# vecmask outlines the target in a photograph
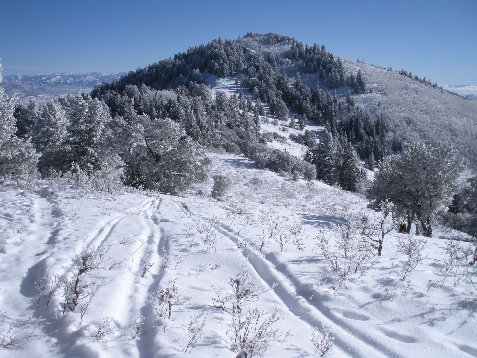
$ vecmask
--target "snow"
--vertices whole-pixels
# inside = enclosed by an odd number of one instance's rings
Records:
[[[475,288],[467,281],[455,287],[450,279],[429,289],[429,281],[443,279],[440,270],[444,248],[451,234],[439,229],[435,238],[427,239],[422,260],[405,281],[400,280],[405,255],[398,250],[399,242],[408,238],[396,233],[389,234],[384,243],[383,256],[375,257],[376,263],[361,275],[351,275],[340,289],[317,243],[323,233],[328,237],[330,247],[334,247],[336,225],[343,225],[351,215],[364,212],[373,215],[366,207],[366,200],[359,195],[347,193],[319,182],[292,181],[268,171],[259,170],[246,158],[229,154],[211,153],[211,174],[227,175],[234,184],[221,202],[211,198],[212,179],[181,197],[141,192],[127,192],[114,196],[88,191],[81,188],[42,181],[35,190],[6,187],[0,194],[0,231],[3,243],[0,258],[0,337],[10,334],[14,339],[13,349],[0,349],[0,357],[118,357],[148,357],[183,356],[193,334],[188,329],[193,322],[205,322],[197,341],[189,346],[193,357],[234,356],[227,330],[230,319],[225,312],[215,307],[214,300],[229,288],[229,279],[244,271],[263,294],[251,304],[267,313],[277,308],[280,319],[275,326],[281,333],[290,335],[282,342],[272,342],[264,356],[300,357],[316,355],[311,339],[314,330],[322,333],[324,324],[334,335],[334,347],[325,356],[379,357],[438,356],[454,357],[475,356],[477,352],[475,338],[477,334]],[[80,310],[63,312],[64,295],[61,282],[78,271],[73,260],[84,250],[102,248],[104,254],[100,267],[83,278],[101,284],[81,320]],[[159,302],[160,292],[167,289],[175,293],[170,320]],[[37,288],[42,284],[56,287],[47,306],[47,295],[40,299]],[[296,224],[302,229],[285,238],[282,249],[277,236],[293,231]],[[279,228],[275,235],[268,235],[273,227]]]
[[[376,221],[378,215],[367,208],[367,201],[362,195],[349,193],[317,181],[292,180],[257,168],[254,163],[242,156],[210,152],[211,163],[209,179],[180,197],[132,190],[112,195],[95,191],[88,187],[64,182],[40,181],[27,187],[3,186],[0,192],[0,357],[170,357],[190,355],[194,357],[234,356],[230,314],[217,304],[230,293],[230,280],[243,274],[257,290],[258,296],[247,301],[247,309],[260,309],[262,319],[276,310],[279,319],[273,326],[278,335],[265,352],[264,357],[306,357],[319,355],[313,344],[329,330],[334,338],[333,346],[325,357],[456,357],[477,356],[477,310],[475,286],[458,266],[452,272],[444,272],[446,245],[456,239],[469,240],[464,234],[436,227],[434,238],[412,237],[392,232],[385,237],[382,256],[368,255],[356,272],[344,270],[349,261],[343,257],[341,233],[349,223],[358,223],[363,214]],[[302,158],[307,148],[290,140],[289,135],[303,132],[271,117],[261,117],[261,132],[279,134],[268,145]],[[221,90],[229,96],[242,91],[233,78],[208,78],[212,93]],[[212,199],[213,175],[225,175],[233,182],[230,191],[220,200]],[[405,246],[411,242],[424,245],[415,268],[409,269]],[[71,290],[78,276],[82,289],[79,303],[72,312],[64,302],[72,304]],[[362,257],[355,234],[347,242],[350,257]],[[92,269],[79,276],[80,257],[93,257]],[[318,133],[324,129],[308,122],[305,129]],[[334,258],[339,267],[338,273],[331,270]],[[466,241],[457,241],[464,248]]]
[[[341,233],[349,223],[358,223],[362,215],[378,221],[378,215],[369,209],[363,195],[346,192],[319,182],[295,181],[258,168],[244,156],[211,152],[210,178],[180,197],[132,190],[112,195],[95,191],[88,187],[64,182],[40,181],[27,187],[4,185],[0,191],[0,357],[177,357],[189,355],[195,357],[234,357],[230,314],[216,303],[230,292],[230,280],[244,274],[257,290],[258,296],[249,300],[247,308],[261,310],[262,318],[276,310],[280,319],[273,325],[278,335],[265,352],[264,357],[298,357],[319,356],[311,338],[322,337],[328,329],[334,338],[333,346],[325,357],[477,357],[477,298],[475,284],[456,267],[450,272],[444,272],[446,245],[457,240],[469,240],[464,234],[436,227],[433,238],[411,237],[392,231],[385,238],[382,256],[369,256],[356,271],[343,272],[348,262],[343,256]],[[279,134],[267,145],[302,158],[307,148],[290,140],[289,135],[304,133],[287,122],[261,116],[260,132]],[[408,91],[415,90],[412,82],[400,77],[385,88],[381,81],[382,76],[399,76],[384,70],[374,81],[373,92],[354,97],[364,106],[384,101],[384,91],[393,91],[398,84]],[[244,91],[234,78],[219,79],[210,75],[206,79],[213,95],[220,90],[230,96]],[[214,175],[225,175],[233,182],[229,191],[220,201],[211,197]],[[415,268],[411,270],[404,249],[411,241],[424,247]],[[72,304],[71,290],[78,276],[82,287],[79,303],[72,312],[64,303]],[[79,276],[80,257],[93,257],[92,269]],[[356,236],[348,240],[350,257],[361,257]],[[324,129],[309,122],[304,128],[319,133]],[[333,272],[331,259],[335,258],[341,271]],[[262,45],[246,38],[252,47]],[[372,76],[361,64],[364,76]],[[284,49],[278,44],[274,50],[278,53]],[[468,244],[464,241],[456,241],[464,247]]]
[[[215,75],[208,73],[204,74],[204,81],[206,85],[210,86],[212,96],[215,98],[216,93],[219,91],[224,92],[227,97],[231,97],[234,93],[236,96],[237,94],[249,92],[240,85],[240,81],[238,77],[232,77],[220,78]]]

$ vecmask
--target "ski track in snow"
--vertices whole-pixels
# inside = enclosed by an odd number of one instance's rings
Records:
[[[150,297],[158,291],[160,284],[165,272],[165,258],[169,253],[169,243],[164,231],[160,226],[160,219],[162,215],[161,210],[161,206],[162,200],[157,204],[156,213],[149,213],[147,219],[150,230],[150,235],[148,239],[148,249],[145,250],[143,258],[154,261],[154,272],[149,281],[148,286],[144,285],[141,292],[137,292],[139,297],[146,297],[146,300],[143,300],[140,310],[141,314],[144,318],[143,326],[141,332],[140,338],[137,342],[139,357],[153,357],[159,349],[155,341],[155,336],[156,330],[154,320],[155,316],[152,303],[147,301],[147,297]]]
[[[218,235],[217,240],[221,246],[216,255],[226,255],[225,262],[231,259],[231,270],[245,267],[264,288],[271,288],[266,299],[276,304],[283,314],[296,322],[293,327],[303,332],[322,331],[322,325],[329,327],[335,337],[332,356],[369,357],[406,357],[405,344],[420,343],[422,335],[411,336],[393,327],[379,327],[370,322],[367,330],[352,322],[367,321],[373,318],[352,309],[332,310],[324,302],[330,298],[304,282],[275,252],[263,254],[252,247],[242,245],[247,235],[237,231],[222,218],[208,216],[220,206],[202,211],[202,207],[187,199],[163,195],[136,199],[131,207],[115,208],[112,215],[103,209],[100,215],[86,214],[90,227],[82,227],[57,208],[65,205],[64,199],[40,190],[20,203],[30,211],[30,221],[21,235],[21,245],[12,246],[8,255],[1,256],[5,264],[18,266],[17,275],[21,283],[19,292],[13,285],[1,293],[6,297],[19,298],[17,312],[30,312],[39,324],[44,341],[53,356],[92,357],[108,357],[123,356],[144,358],[151,357],[177,356],[180,343],[167,341],[174,329],[173,324],[167,334],[163,334],[160,318],[155,310],[152,300],[171,278],[179,278],[179,282],[187,280],[187,271],[177,271],[177,266],[168,266],[179,251],[199,257],[204,253],[184,250],[187,246],[184,230],[191,223],[193,228],[208,225]],[[77,270],[71,260],[73,254],[79,254],[78,250],[105,248],[113,268],[103,274],[111,282],[103,287],[94,302],[94,312],[100,316],[87,316],[86,324],[79,324],[79,314],[61,314],[61,301],[55,296],[49,304],[38,301],[34,284],[43,278],[56,279],[58,291],[61,280]],[[103,318],[110,319],[114,327],[113,344],[106,348],[89,336],[88,327],[98,325]],[[220,330],[207,332],[211,347],[225,349],[227,342]],[[442,346],[448,351],[458,349],[464,354],[475,355],[475,346],[450,341]],[[181,311],[190,314],[207,306],[205,301],[196,301]],[[142,316],[142,325],[134,340],[130,337],[136,323]],[[295,356],[307,356],[306,347],[301,351],[294,351]],[[23,247],[28,247],[28,255],[19,255]],[[223,210],[236,214],[235,209],[225,206]],[[128,243],[123,243],[124,233],[128,234]],[[218,312],[214,319],[221,319]],[[292,343],[286,350],[292,350]],[[199,266],[186,266],[193,269]]]
[[[133,254],[139,258],[130,257],[126,259],[135,261],[134,270],[129,274],[135,284],[129,285],[128,290],[119,293],[127,298],[128,303],[119,309],[127,310],[123,313],[130,317],[128,321],[132,321],[141,314],[146,317],[138,344],[139,356],[150,356],[153,349],[150,342],[154,337],[152,327],[153,317],[149,303],[144,302],[145,292],[151,293],[156,291],[163,274],[163,269],[161,265],[162,256],[168,254],[168,244],[162,235],[158,226],[159,222],[157,217],[161,203],[160,199],[148,199],[139,207],[128,209],[112,217],[101,220],[94,228],[83,242],[83,249],[94,249],[114,245],[115,231],[122,220],[132,217],[142,218],[142,231],[146,232],[147,240],[145,244],[141,244]],[[30,246],[31,250],[38,253],[32,259],[25,260],[26,272],[21,284],[21,292],[25,297],[36,297],[35,283],[48,276],[49,271],[56,265],[47,260],[60,252],[64,243],[56,241],[56,237],[61,229],[62,223],[56,223],[53,199],[44,195],[36,195],[33,202],[33,220],[30,231],[26,237],[31,236],[31,239],[25,240],[22,244],[35,245],[34,249]],[[69,322],[65,315],[58,318],[51,302],[47,305],[34,302],[29,308],[34,310],[34,315],[44,328],[43,332],[50,337],[52,341],[56,341],[58,350],[64,354],[80,355],[94,353],[89,348],[76,342],[82,335],[77,331],[69,332],[68,328]],[[158,270],[149,278],[142,278],[141,263],[143,259],[155,263],[150,270]],[[55,278],[59,284],[74,268],[74,263],[70,263],[62,275]],[[39,238],[41,232],[49,232],[48,237]],[[136,307],[141,307],[138,312],[134,312]]]
[[[270,255],[265,258],[248,247],[239,249],[239,238],[230,227],[219,221],[210,220],[218,232],[231,241],[249,264],[251,268],[264,283],[266,287],[274,287],[273,291],[288,310],[307,325],[321,331],[323,324],[330,327],[335,335],[335,345],[346,354],[355,357],[367,357],[371,356],[394,357],[401,358],[403,356],[387,347],[376,339],[357,330],[336,316],[331,311],[321,304],[319,294],[312,288],[302,284],[287,270],[281,269],[282,265]]]

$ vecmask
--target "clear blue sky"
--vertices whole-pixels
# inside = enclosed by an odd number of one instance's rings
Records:
[[[34,0],[0,0],[0,52],[5,74],[57,73],[62,72],[113,72],[133,70],[171,56],[192,46],[206,43],[215,38],[235,39],[249,31],[261,33],[274,32],[294,37],[301,42],[324,44],[334,54],[354,60],[358,58],[381,66],[407,70],[441,84],[477,84],[477,0],[400,0],[280,1],[205,1],[171,0],[167,1],[79,0]]]

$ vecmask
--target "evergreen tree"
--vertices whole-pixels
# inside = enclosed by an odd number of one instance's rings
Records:
[[[124,160],[126,164],[125,173],[125,184],[140,188],[175,194],[185,190],[194,183],[202,181],[206,178],[207,161],[200,146],[186,135],[183,129],[176,123],[169,119],[150,119],[146,116],[142,116],[137,119],[139,125],[128,128],[135,131],[129,135],[135,138],[133,144],[124,155]]]
[[[65,144],[64,142],[66,138],[68,124],[65,112],[58,102],[52,101],[42,106],[36,121],[33,126],[32,135],[32,141],[37,151],[41,154],[38,165],[40,172],[45,175],[49,170],[61,171],[65,171],[68,166],[67,160],[65,160],[67,156]]]
[[[331,133],[326,130],[325,129],[318,145],[307,154],[307,160],[316,166],[317,180],[322,180],[328,184],[333,185],[338,183],[337,163],[338,159],[337,150],[337,145],[335,140]]]
[[[28,175],[33,175],[36,171],[36,165],[38,157],[31,143],[26,139],[21,139],[16,136],[17,129],[15,124],[14,111],[14,99],[9,97],[4,93],[4,89],[0,85],[0,182],[10,179],[18,179]],[[2,69],[0,64],[0,84],[2,79],[1,74]]]
[[[103,162],[108,156],[102,152],[107,149],[103,144],[103,132],[107,123],[111,118],[108,107],[101,101],[85,96],[78,96],[76,97],[67,97],[62,103],[67,115],[69,124],[67,130],[67,137],[65,141],[67,154],[65,170],[70,170],[74,164],[84,171],[90,173],[95,170],[101,169]]]
[[[361,70],[359,70],[356,76],[356,85],[355,89],[357,93],[365,93],[366,89],[366,85],[364,80],[362,76]]]
[[[338,169],[339,179],[339,183],[341,187],[346,190],[353,191],[357,191],[360,183],[364,177],[364,173],[360,167],[360,163],[356,153],[350,142],[345,139],[342,145],[342,149],[341,158]]]

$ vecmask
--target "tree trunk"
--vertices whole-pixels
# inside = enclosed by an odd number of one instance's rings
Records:
[[[432,237],[432,228],[431,219],[429,218],[424,219],[426,220],[420,220],[422,230],[422,234],[427,237]]]
[[[407,222],[406,233],[409,234],[410,234],[411,230],[412,222],[412,218],[410,214],[408,212],[407,214]]]
[[[381,256],[382,252],[383,244],[383,239],[384,239],[383,237],[380,241],[379,239],[378,248],[378,256]]]

